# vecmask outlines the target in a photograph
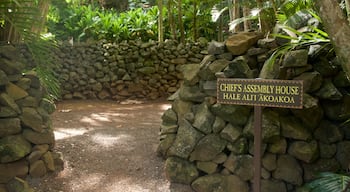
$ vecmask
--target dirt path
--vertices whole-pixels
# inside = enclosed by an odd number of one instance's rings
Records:
[[[158,143],[158,132],[162,114],[170,105],[164,101],[153,102],[140,104],[136,102],[130,102],[127,104],[118,104],[111,101],[107,102],[95,101],[66,101],[57,104],[57,109],[52,118],[55,132],[56,142],[55,151],[62,152],[65,163],[65,169],[58,173],[54,173],[39,179],[31,179],[30,184],[35,188],[36,192],[191,192],[190,187],[177,184],[170,184],[165,178],[163,170],[164,161],[156,155],[156,150]]]

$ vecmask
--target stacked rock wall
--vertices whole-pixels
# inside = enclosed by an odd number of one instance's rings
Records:
[[[22,72],[25,66],[21,62],[19,58],[20,53],[12,46],[1,46],[0,49],[0,192],[13,191],[32,191],[25,181],[26,176],[36,177],[40,177],[51,171],[55,170],[60,160],[59,154],[51,151],[55,143],[54,134],[50,124],[50,115],[55,109],[54,104],[45,98],[45,91],[41,85],[39,79],[33,74],[28,73],[22,76]]]
[[[61,83],[62,87],[62,95],[63,99],[83,99],[88,98],[109,99],[122,100],[128,98],[138,98],[155,99],[161,97],[168,96],[173,93],[179,88],[182,81],[182,68],[183,64],[194,63],[199,63],[207,53],[205,51],[208,43],[204,40],[196,43],[178,44],[173,41],[167,41],[163,43],[153,42],[127,41],[129,42],[115,43],[101,42],[86,44],[77,44],[73,46],[67,45],[62,45],[57,53],[57,65],[56,72]]]
[[[185,65],[184,83],[173,97],[172,107],[163,114],[161,128],[161,139],[158,149],[159,153],[166,159],[165,166],[165,172],[170,181],[188,184],[196,191],[201,192],[221,191],[244,192],[251,191],[253,176],[253,110],[252,106],[228,105],[216,103],[216,82],[217,76],[231,78],[266,78],[295,79],[304,81],[304,96],[303,109],[264,108],[262,116],[262,137],[263,141],[262,174],[262,192],[269,192],[274,191],[283,192],[300,190],[302,184],[313,179],[318,172],[346,170],[349,166],[350,160],[350,126],[342,123],[349,119],[350,109],[350,83],[332,55],[327,55],[328,50],[323,51],[316,46],[291,51],[275,62],[268,65],[265,61],[277,45],[276,40],[262,39],[260,35],[255,33],[241,33],[230,37],[225,43],[211,43],[208,50],[209,54],[199,64]]]

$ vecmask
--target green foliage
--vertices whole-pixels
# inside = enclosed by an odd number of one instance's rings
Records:
[[[310,190],[310,192],[346,192],[350,191],[349,185],[350,181],[350,176],[342,174],[331,173],[329,172],[325,172],[318,175],[318,178],[307,184],[304,186]]]
[[[91,5],[75,6],[68,5],[61,14],[57,14],[58,8],[52,8],[53,13],[50,15],[60,15],[49,19],[50,24],[48,29],[50,33],[56,34],[58,39],[63,40],[69,39],[71,37],[78,41],[84,41],[88,39],[103,39],[121,41],[121,40],[140,39],[146,40],[151,39],[156,39],[157,37],[155,33],[157,26],[156,22],[158,11],[156,7],[146,10],[140,8],[134,9],[124,13],[119,14],[113,10],[105,10]]]
[[[58,97],[59,93],[59,85],[57,80],[52,74],[51,68],[54,63],[50,54],[55,48],[55,42],[45,39],[40,33],[42,28],[37,28],[41,20],[41,11],[38,7],[38,2],[35,0],[18,1],[10,0],[4,0],[0,2],[1,17],[5,26],[13,27],[20,37],[19,42],[13,42],[16,43],[24,43],[27,47],[33,58],[36,65],[36,70],[39,77],[42,81],[43,85],[47,88],[51,96]],[[10,29],[8,36],[13,36]],[[43,1],[42,3],[48,3]],[[12,41],[17,41],[16,39]]]

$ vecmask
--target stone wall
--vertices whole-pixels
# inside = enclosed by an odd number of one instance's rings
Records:
[[[62,85],[62,95],[63,99],[110,99],[121,100],[129,98],[136,98],[155,99],[161,97],[168,96],[175,92],[179,88],[182,81],[182,64],[199,63],[203,58],[206,53],[207,41],[203,39],[196,43],[179,44],[170,40],[160,43],[152,41],[148,42],[133,41],[123,42],[118,44],[105,42],[101,42],[86,44],[62,45],[57,53],[57,65],[55,70]]]
[[[216,99],[216,76],[232,78],[265,78],[296,79],[304,81],[304,96],[303,109],[264,108],[262,122],[263,155],[262,160],[262,192],[276,191],[280,192],[295,191],[301,190],[302,184],[315,178],[316,173],[324,171],[334,171],[347,170],[350,162],[350,129],[349,124],[342,124],[349,118],[350,110],[350,84],[333,55],[326,50],[322,51],[318,45],[304,49],[294,50],[272,64],[263,64],[277,44],[275,40],[267,39],[261,39],[261,35],[254,33],[240,33],[229,38],[225,43],[211,43],[208,50],[209,54],[199,64],[185,65],[184,83],[176,94],[171,97],[173,100],[172,107],[163,114],[160,134],[161,138],[158,151],[165,159],[165,171],[169,180],[173,182],[188,184],[196,191],[200,192],[223,191],[227,192],[232,191],[248,192],[252,190],[253,170],[253,107],[247,106],[217,104]]]
[[[51,126],[50,115],[55,109],[55,105],[44,97],[46,93],[35,74],[28,73],[23,76],[22,72],[25,66],[22,63],[19,58],[20,53],[12,46],[1,46],[0,49],[0,192],[25,191],[32,191],[25,180],[27,176],[34,177],[40,177],[61,167],[63,165],[59,154],[52,151],[55,143],[54,134]]]

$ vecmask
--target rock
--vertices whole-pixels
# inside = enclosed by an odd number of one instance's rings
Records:
[[[211,161],[217,164],[221,164],[225,162],[227,159],[227,155],[223,152],[221,153],[220,153]]]
[[[317,178],[318,174],[322,172],[338,172],[340,168],[340,164],[338,163],[336,159],[320,159],[315,162],[311,164],[304,163],[303,165],[304,173],[304,178],[305,182],[308,182]]]
[[[48,171],[55,171],[55,165],[54,160],[50,151],[46,152],[42,157],[42,159]]]
[[[341,71],[334,77],[333,82],[336,87],[348,87],[350,86],[350,82],[346,75],[344,71]]]
[[[21,99],[29,95],[28,94],[25,90],[24,90],[16,85],[12,83],[8,83],[6,86],[6,92],[12,99],[16,101],[17,100]]]
[[[339,68],[334,62],[330,62],[328,58],[324,57],[321,57],[313,63],[314,70],[320,73],[322,76],[327,77],[335,75],[339,70]]]
[[[264,168],[268,171],[274,171],[276,169],[277,165],[277,155],[272,153],[265,153],[265,154],[262,159],[262,164]]]
[[[184,64],[186,64],[187,61],[186,58],[174,58],[176,59],[172,59],[170,62],[177,65]]]
[[[225,59],[218,59],[214,61],[208,65],[208,69],[212,72],[211,73],[215,74],[215,73],[223,71],[223,69],[224,69],[232,62]]]
[[[166,110],[163,114],[161,118],[162,118],[162,122],[165,124],[177,124],[178,118],[176,112],[171,108],[170,108]]]
[[[320,157],[323,158],[331,158],[336,154],[337,148],[336,144],[325,144],[321,142],[319,142]]]
[[[40,160],[39,160],[37,161],[36,161],[30,165],[29,174],[34,178],[36,178],[44,176],[47,172],[47,171],[44,161]]]
[[[275,154],[285,154],[287,147],[287,142],[285,138],[280,138],[280,139],[274,142],[269,144],[268,151]]]
[[[298,140],[309,140],[312,136],[309,130],[303,126],[303,125],[296,117],[290,116],[285,116],[280,118],[282,119],[280,120],[281,124],[282,135],[287,138],[290,138]]]
[[[234,105],[230,105],[218,104],[218,103],[211,106],[210,109],[213,114],[232,124],[232,125],[236,125],[240,126],[245,125],[248,119],[248,117],[250,113],[251,108],[247,106]]]
[[[42,117],[39,114],[36,109],[27,107],[26,107],[22,109],[22,114],[20,117],[21,121],[25,126],[30,128],[38,132],[40,132],[42,131],[44,127],[42,126],[44,125]]]
[[[196,167],[200,170],[208,174],[212,174],[216,172],[217,170],[218,164],[217,164],[213,162],[209,162],[197,161]]]
[[[213,122],[213,126],[212,128],[214,133],[218,133],[221,132],[226,125],[226,122],[221,118],[216,116],[215,119],[214,124]]]
[[[207,175],[200,177],[194,181],[191,185],[193,189],[197,192],[244,192],[248,192],[249,190],[248,184],[240,179],[238,176],[234,175],[230,175],[226,176],[218,174],[210,174],[212,175]]]
[[[237,56],[233,61],[229,63],[228,67],[225,68],[224,73],[225,77],[230,78],[254,78],[256,77],[254,73],[250,68],[248,64],[248,60],[243,56]],[[218,71],[216,72],[221,72],[219,71]]]
[[[308,58],[308,50],[304,49],[299,49],[301,50],[297,50],[291,51],[286,53],[284,57],[282,66],[285,67],[300,67],[307,66]]]
[[[176,157],[169,157],[165,162],[165,173],[166,177],[170,182],[186,184],[191,184],[193,180],[197,178],[199,174],[196,168],[196,166],[189,162],[183,159]]]
[[[23,177],[25,177],[28,173],[28,164],[26,160],[23,159],[21,160],[10,163],[4,163],[0,164],[0,183],[6,183],[16,176]]]
[[[236,174],[238,176],[243,180],[245,181],[252,180],[253,178],[254,173],[253,162],[253,157],[249,155],[234,155],[232,152],[230,155],[224,163],[223,166],[231,172]]]
[[[21,112],[20,108],[18,106],[15,102],[13,98],[11,98],[8,94],[4,93],[1,93],[0,96],[0,104],[5,105],[3,106],[8,107],[15,111],[18,114],[22,113]]]
[[[185,101],[178,99],[176,99],[173,103],[172,107],[173,109],[177,114],[178,118],[178,124],[181,125],[184,121],[184,117],[187,113],[191,113],[192,108],[193,104],[192,102]]]
[[[174,142],[176,138],[176,134],[169,134],[165,135],[165,137],[161,139],[157,149],[157,153],[163,156],[164,157],[168,156],[167,155],[167,153],[169,149],[172,145]]]
[[[331,123],[331,122],[326,120],[322,120],[319,126],[315,131],[314,133],[314,137],[324,143],[330,144],[333,143],[340,141],[343,139],[344,135],[340,128],[336,125]]]
[[[182,85],[180,89],[179,95],[182,100],[187,101],[198,102],[203,102],[206,95],[200,90],[198,86],[190,86]]]
[[[309,93],[313,92],[319,89],[322,85],[322,79],[323,81],[321,74],[315,71],[311,72],[303,73],[299,76],[294,78],[294,80],[302,80],[303,82],[303,91]]]
[[[197,143],[204,135],[198,131],[194,128],[192,126],[187,120],[185,120],[182,125],[179,125],[178,132],[175,140],[173,144],[170,148],[168,152],[168,155],[172,155],[180,157],[186,159],[188,158],[195,147]]]
[[[270,110],[264,110],[262,116],[262,138],[264,142],[268,143],[272,143],[278,140],[279,140],[281,134],[280,127],[279,115],[277,112]],[[248,123],[246,125],[243,132],[246,134],[250,135],[254,135],[254,126],[253,122],[254,122],[253,116],[251,116]]]
[[[16,84],[16,85],[24,90],[26,90],[30,88],[31,83],[31,79],[29,78],[22,77]]]
[[[229,37],[228,38],[225,43],[227,49],[234,55],[241,55],[247,51],[251,46],[257,43],[257,41],[263,37],[262,34],[254,32],[242,32],[233,35]]]
[[[6,187],[7,187],[8,192],[35,192],[33,188],[32,189],[26,181],[20,178],[16,177],[15,177],[7,183]]]
[[[278,45],[275,39],[271,38],[262,38],[264,39],[259,39],[257,45],[258,43],[258,47],[263,48],[272,49],[278,47]]]
[[[325,114],[328,119],[336,121],[345,121],[350,118],[350,95],[346,94],[343,98],[342,100],[336,101],[327,100],[321,103]]]
[[[303,182],[303,177],[302,179],[303,171],[302,169],[296,160],[292,156],[288,155],[280,155],[277,160],[277,167],[275,171],[273,173],[273,177],[276,179],[280,179],[285,181],[294,185],[300,186]]]
[[[291,110],[294,115],[300,119],[301,119],[303,125],[308,128],[312,130],[313,130],[318,126],[322,119],[324,113],[318,99],[309,95],[310,94],[304,94],[303,97],[303,108],[301,109],[293,109]]]
[[[224,53],[225,51],[225,44],[221,42],[214,41],[210,41],[212,42],[209,42],[208,49],[208,54],[211,55],[219,55]]]
[[[16,117],[17,117],[17,112],[13,109],[9,107],[6,107],[0,106],[0,118]]]
[[[317,141],[314,140],[310,142],[300,141],[294,141],[294,142],[290,144],[288,151],[289,154],[295,157],[300,160],[305,161],[303,162],[309,163],[314,162],[319,156],[319,150]]]
[[[342,141],[337,144],[337,149],[336,158],[341,165],[341,167],[343,170],[347,170],[349,168],[350,160],[350,141]]]
[[[23,136],[29,141],[34,144],[49,144],[51,145],[55,143],[54,135],[53,131],[49,129],[45,129],[41,132],[40,133],[32,130],[30,129],[24,129],[23,132]]]
[[[47,111],[48,114],[52,114],[56,109],[56,106],[54,102],[48,99],[44,98],[40,101],[40,107],[44,109],[46,111]]]
[[[0,139],[0,162],[2,163],[6,163],[15,161],[20,159],[24,157],[28,154],[30,153],[31,149],[32,148],[30,143],[24,139],[21,135],[9,135],[11,136],[4,137]]]
[[[206,134],[208,134],[212,132],[212,126],[215,120],[215,116],[211,113],[206,102],[202,102],[204,103],[200,104],[194,117],[194,121],[192,125],[200,131]]]
[[[104,100],[110,98],[111,98],[111,95],[110,94],[107,90],[103,89],[105,90],[100,91],[97,96],[99,99]]]
[[[222,140],[220,136],[216,134],[209,134],[200,139],[198,143],[195,147],[193,151],[190,156],[190,161],[198,160],[201,161],[210,161],[212,160],[219,154],[223,151],[226,145],[226,141]]]
[[[192,86],[199,82],[198,74],[200,70],[200,65],[198,64],[186,64],[188,65],[184,65],[182,69],[182,72],[184,76],[184,83],[187,85]]]
[[[0,71],[0,86],[1,86],[5,85],[9,83],[9,80],[5,72],[1,70]]]
[[[0,57],[0,69],[8,75],[21,74],[22,70],[23,70],[25,65],[23,64],[24,63],[18,62],[18,57],[14,60],[10,60],[3,58]]]
[[[21,132],[21,128],[20,119],[16,118],[7,118],[5,119],[0,119],[0,138],[10,135],[13,135]]]
[[[235,154],[244,154],[248,153],[249,148],[249,144],[247,138],[243,137],[239,138],[235,143],[228,142],[227,147],[228,150]]]
[[[314,94],[316,95],[320,98],[323,99],[334,100],[338,100],[342,99],[343,95],[342,94],[334,85],[331,81],[332,80],[326,79],[322,85],[322,87]]]
[[[241,136],[242,132],[242,128],[238,126],[234,126],[230,124],[227,124],[223,130],[221,131],[220,135],[222,138],[227,140],[228,141],[233,143]]]
[[[150,75],[156,72],[156,69],[153,67],[145,67],[138,69],[139,72],[145,75]]]
[[[30,96],[28,96],[24,98],[16,101],[17,104],[22,108],[26,107],[30,107],[35,108],[39,106],[39,100],[38,102],[37,98]]]
[[[281,181],[267,180],[263,179],[265,180],[261,180],[261,192],[287,192],[287,189],[285,183]]]

